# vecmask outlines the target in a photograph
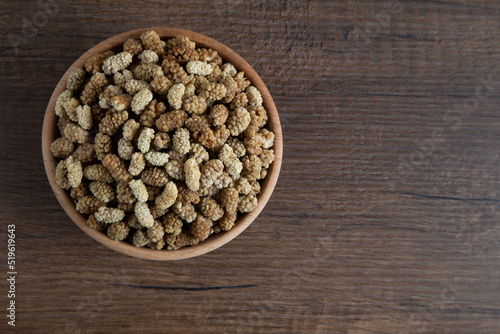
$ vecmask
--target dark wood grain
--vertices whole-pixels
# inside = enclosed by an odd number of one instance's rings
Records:
[[[15,49],[8,34],[22,35],[25,22],[41,18],[37,1],[0,2],[0,98],[2,105],[0,144],[2,149],[0,206],[2,243],[6,243],[7,224],[16,224],[18,267],[16,329],[21,332],[60,333],[158,332],[181,333],[405,333],[498,333],[500,329],[500,91],[500,6],[497,1],[240,1],[119,1],[59,1],[57,10]],[[274,98],[283,125],[284,151],[282,170],[277,186],[266,208],[245,232],[225,246],[201,257],[170,263],[139,260],[113,252],[87,237],[64,213],[51,191],[43,169],[40,143],[43,114],[56,83],[74,60],[95,44],[117,33],[146,26],[172,26],[199,32],[223,42],[245,58],[261,76]],[[7,308],[7,284],[3,283],[2,306]],[[2,314],[1,332],[9,329]]]

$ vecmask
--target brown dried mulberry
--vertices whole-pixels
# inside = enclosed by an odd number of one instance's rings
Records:
[[[79,198],[76,202],[76,210],[81,213],[84,214],[91,214],[97,212],[97,210],[106,204],[93,196],[89,195],[90,196],[86,196]]]
[[[242,175],[248,179],[249,181],[256,180],[260,179],[260,174],[262,167],[262,163],[258,156],[254,155],[248,155],[244,157],[243,157],[241,162],[242,162],[243,167],[242,171]]]
[[[127,68],[132,62],[133,55],[127,52],[121,52],[121,53],[108,57],[103,63],[102,68],[105,74],[110,75],[123,70]]]
[[[157,75],[151,82],[151,86],[155,93],[156,93],[163,97],[166,97],[170,89],[173,85],[173,84],[168,78],[163,75]]]
[[[225,213],[223,217],[218,221],[220,229],[224,231],[228,231],[232,229],[234,227],[237,217],[237,212],[235,211],[230,211]]]
[[[74,188],[71,188],[70,194],[71,198],[75,200],[88,195],[89,193],[89,185],[85,183],[81,183],[78,187]]]
[[[219,220],[224,214],[224,210],[215,200],[210,198],[204,197],[201,201],[200,211],[203,216],[215,221]]]
[[[140,174],[144,169],[146,165],[146,162],[143,153],[139,152],[136,152],[132,154],[131,160],[128,171],[131,175],[136,176]]]
[[[216,139],[214,134],[212,130],[200,116],[194,115],[185,122],[186,128],[190,130],[192,137],[205,147],[210,148],[216,145]]]
[[[135,56],[139,55],[143,50],[142,44],[140,40],[134,39],[131,38],[126,41],[123,46],[123,51],[127,52]]]
[[[115,154],[107,154],[102,161],[103,166],[107,168],[110,172],[113,177],[116,181],[124,181],[128,182],[132,179],[132,175],[128,171],[123,160]]]
[[[104,109],[108,109],[112,107],[112,104],[111,99],[116,96],[119,96],[123,94],[122,88],[118,86],[110,85],[109,85],[103,92],[99,94],[99,106]],[[121,110],[122,110],[126,108],[122,108]]]
[[[181,218],[174,213],[170,212],[163,217],[162,222],[164,226],[164,229],[165,233],[177,235],[181,233],[182,231],[183,222],[182,222]]]
[[[108,227],[107,232],[108,237],[112,239],[117,241],[121,241],[125,239],[128,235],[130,230],[129,226],[126,223],[122,222],[118,222],[112,224]]]
[[[74,188],[78,187],[81,183],[83,177],[83,173],[82,166],[80,161],[74,161],[74,158],[71,156],[66,159],[67,176],[69,185]]]
[[[163,75],[163,71],[161,67],[161,66],[155,64],[149,63],[145,63],[141,64],[138,64],[133,70],[134,77],[139,80],[143,80],[149,82],[153,80],[156,76],[160,76]]]
[[[147,90],[151,90],[151,88],[149,84],[145,81],[133,79],[128,81],[127,81],[124,86],[126,91],[131,95],[135,95],[136,94],[142,90],[146,89]]]
[[[110,136],[104,133],[100,132],[95,136],[94,140],[95,150],[98,160],[102,160],[109,153],[113,152],[113,144]]]
[[[109,110],[113,112],[111,112],[104,117],[99,125],[99,129],[101,133],[109,134],[110,135],[114,135],[128,119],[128,113],[126,110],[118,111]]]
[[[105,88],[109,83],[104,73],[95,73],[90,79],[88,83],[85,86],[81,94],[80,99],[83,104],[89,105],[94,104],[97,100],[99,95]]]
[[[140,127],[140,123],[137,122],[133,119],[128,119],[124,124],[122,128],[123,132],[123,138],[130,140],[133,140],[138,132],[138,131]]]
[[[66,86],[69,91],[74,92],[78,91],[82,86],[85,80],[85,78],[86,74],[84,69],[82,68],[76,68],[69,74]]]
[[[190,223],[196,219],[197,213],[195,207],[190,203],[179,199],[174,203],[173,208],[174,212],[181,218],[187,222]]]
[[[222,207],[227,211],[225,212],[236,212],[238,206],[239,200],[239,198],[237,190],[231,187],[229,188],[223,189],[220,194],[220,203]]]
[[[122,182],[118,182],[116,188],[116,195],[117,201],[120,203],[129,204],[133,204],[137,201],[133,193],[133,190],[129,187],[128,182],[124,181]]]
[[[164,229],[163,224],[158,221],[155,221],[153,225],[147,231],[147,235],[149,239],[153,242],[157,242],[163,238],[165,232]]]
[[[189,114],[199,115],[204,114],[207,108],[207,105],[204,98],[199,96],[195,95],[184,100],[182,108]]]
[[[167,149],[169,146],[170,145],[171,139],[169,134],[165,132],[157,132],[153,140],[153,147],[158,150]]]
[[[88,143],[90,141],[89,132],[85,130],[78,125],[73,123],[69,123],[64,129],[64,136],[69,140],[75,143],[84,144],[84,143]]]
[[[191,225],[191,232],[193,236],[201,241],[203,241],[207,239],[210,235],[211,228],[213,224],[212,220],[206,218],[201,215],[197,215],[196,219],[195,219]]]
[[[114,179],[108,169],[103,166],[104,165],[98,164],[94,164],[96,165],[90,165],[85,167],[83,172],[85,177],[89,180],[100,181],[110,183],[114,182]]]
[[[174,150],[181,154],[186,154],[190,151],[191,147],[190,140],[189,141],[190,136],[189,132],[187,129],[181,128],[175,132],[172,139],[173,145]]]
[[[229,129],[232,136],[237,136],[241,133],[246,130],[246,129],[250,123],[251,119],[250,113],[243,107],[239,107],[234,110],[230,112],[226,124],[227,128]]]
[[[254,195],[245,195],[240,198],[238,205],[238,210],[243,213],[245,213],[253,211],[258,205],[257,197]]]
[[[102,66],[104,61],[115,54],[113,51],[109,50],[99,54],[92,56],[86,61],[85,66],[86,71],[90,73],[95,74],[102,71]]]
[[[71,186],[69,183],[67,176],[68,171],[67,170],[66,160],[61,160],[56,167],[55,175],[55,179],[58,186],[62,188],[67,190],[71,188]]]
[[[147,228],[151,227],[154,223],[154,219],[147,204],[148,203],[141,202],[137,202],[135,208],[135,214],[138,220],[141,225]]]
[[[221,104],[217,104],[211,108],[209,115],[209,118],[213,126],[223,125],[226,121],[229,113],[228,110],[225,106]]]
[[[141,34],[140,37],[144,49],[148,50],[152,50],[160,56],[164,55],[165,53],[165,47],[166,43],[160,39],[159,35],[154,31],[146,31]]]
[[[137,230],[134,234],[132,240],[133,245],[137,247],[142,247],[146,245],[151,241],[148,237],[146,231],[142,230]]]
[[[168,175],[165,169],[160,167],[148,167],[144,169],[144,170],[141,174],[141,180],[146,184],[158,187],[162,187],[166,185],[169,181]]]
[[[204,98],[209,104],[216,101],[220,100],[226,96],[227,90],[226,86],[220,83],[219,83],[207,82],[209,83],[204,83],[201,88],[201,91],[200,96]]]
[[[107,203],[115,199],[115,191],[113,187],[109,184],[101,181],[94,181],[90,183],[89,188],[91,192],[96,198],[105,203]]]
[[[95,230],[103,232],[104,230],[105,232],[108,227],[108,224],[101,222],[96,219],[94,214],[90,214],[87,220],[87,225],[91,228]]]
[[[188,118],[187,113],[181,110],[177,110],[170,112],[168,112],[160,116],[160,117],[156,122],[156,126],[159,131],[168,132],[174,131],[184,126],[185,122]]]
[[[67,157],[73,152],[74,148],[74,144],[70,141],[64,137],[61,137],[52,142],[51,147],[51,151],[54,157],[59,158],[63,158],[63,159]]]

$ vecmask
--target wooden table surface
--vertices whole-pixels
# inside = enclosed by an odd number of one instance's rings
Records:
[[[500,333],[500,5],[498,1],[443,0],[439,1],[163,1],[18,1],[0,1],[0,99],[2,103],[0,123],[1,167],[0,215],[3,271],[0,333],[12,328],[7,325],[7,225],[16,224],[16,330],[25,333]],[[244,57],[263,78],[275,100],[281,118],[285,145],[282,171],[275,192],[261,215],[244,233],[225,246],[199,258],[173,262],[144,261],[115,253],[87,237],[64,213],[50,189],[42,162],[40,139],[43,115],[52,91],[65,70],[87,49],[116,33],[148,26],[169,26],[193,30],[223,42]]]

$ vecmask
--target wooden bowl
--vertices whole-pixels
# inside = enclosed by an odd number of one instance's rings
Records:
[[[275,187],[281,167],[283,145],[281,128],[277,109],[269,92],[263,81],[255,71],[242,57],[225,45],[204,35],[186,30],[171,28],[157,27],[134,30],[114,36],[96,45],[79,57],[66,72],[57,85],[51,97],[46,110],[43,124],[42,139],[43,158],[46,172],[53,191],[64,210],[80,229],[101,244],[124,254],[138,258],[163,261],[184,259],[201,255],[209,252],[227,243],[245,230],[257,217],[268,201]],[[58,96],[65,90],[66,82],[70,72],[75,68],[82,67],[87,59],[93,55],[111,49],[119,48],[128,38],[139,38],[140,34],[148,30],[155,30],[163,39],[181,36],[187,36],[199,46],[215,49],[224,60],[233,64],[238,71],[244,71],[251,83],[261,92],[263,99],[263,104],[267,111],[269,119],[268,126],[275,134],[274,148],[275,160],[268,170],[268,174],[261,187],[261,192],[258,196],[258,207],[251,212],[240,216],[235,225],[230,231],[220,233],[211,237],[195,246],[190,246],[173,251],[163,250],[154,250],[147,248],[139,248],[125,242],[114,241],[104,234],[87,226],[85,217],[76,211],[74,202],[66,191],[61,188],[56,184],[55,177],[56,160],[52,156],[50,145],[58,137],[57,120],[55,113],[55,103]]]

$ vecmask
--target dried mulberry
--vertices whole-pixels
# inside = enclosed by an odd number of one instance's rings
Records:
[[[184,100],[183,104],[183,108],[187,113],[197,115],[199,115],[204,114],[207,108],[207,105],[204,98],[202,97],[197,96],[193,96]]]
[[[248,155],[244,157],[243,156],[242,161],[243,166],[242,175],[251,181],[260,179],[260,174],[262,167],[262,163],[258,156],[254,155]]]
[[[205,197],[201,200],[200,211],[203,216],[215,221],[219,220],[224,214],[224,210],[215,200],[210,198]]]
[[[113,177],[117,181],[124,181],[129,182],[132,178],[131,174],[128,171],[123,160],[116,155],[112,154],[107,154],[102,161],[103,166],[107,168],[110,172]]]
[[[222,149],[218,152],[218,156],[219,158],[224,164],[229,174],[235,177],[237,177],[241,172],[243,167],[242,163],[238,158],[229,145],[225,144]]]
[[[241,213],[245,213],[253,211],[258,205],[257,197],[254,195],[245,195],[240,198],[238,205],[238,209]]]
[[[94,164],[96,165],[90,165],[85,167],[83,172],[85,177],[89,180],[100,181],[110,183],[114,182],[114,179],[108,169],[103,166],[104,165],[98,164]]]
[[[137,152],[136,152],[132,154],[131,160],[128,171],[131,175],[136,176],[140,174],[144,169],[146,165],[146,162],[143,153]]]
[[[123,132],[123,138],[130,140],[134,139],[140,127],[140,123],[137,122],[133,119],[128,119],[124,124],[122,128]]]
[[[170,212],[163,217],[162,222],[164,226],[164,229],[165,233],[177,235],[181,233],[182,231],[183,222],[182,222],[181,218],[174,213]]]
[[[129,187],[128,182],[122,181],[124,182],[118,182],[116,188],[116,197],[118,202],[121,203],[128,204],[132,204],[136,203],[136,199],[133,193],[133,190]]]
[[[121,53],[108,57],[103,63],[103,64],[102,68],[105,74],[109,75],[125,69],[132,63],[132,58],[133,58],[132,54],[131,54],[127,52],[121,52]]]
[[[91,214],[97,212],[97,210],[106,204],[93,196],[89,195],[90,196],[86,196],[79,198],[76,202],[76,210],[81,213],[84,214]]]
[[[82,86],[85,80],[85,78],[86,74],[84,69],[82,68],[75,68],[75,69],[71,71],[68,77],[67,84],[66,86],[69,91],[74,92],[78,91]]]
[[[134,152],[134,147],[130,139],[122,138],[118,141],[118,155],[124,160],[129,160],[131,159]]]
[[[216,139],[214,134],[212,130],[200,116],[194,115],[186,121],[185,125],[187,129],[191,132],[192,137],[205,147],[210,148],[216,145]]]
[[[51,147],[51,151],[53,156],[57,158],[63,158],[63,159],[67,157],[73,152],[74,148],[74,144],[70,141],[64,137],[61,137],[52,142]]]
[[[123,94],[122,88],[118,86],[110,85],[99,95],[99,106],[104,109],[108,109],[112,107],[112,104],[111,99],[116,96],[119,96]],[[122,108],[121,110],[125,109],[126,108]]]
[[[108,228],[107,231],[107,236],[113,240],[120,241],[124,240],[128,236],[130,229],[128,225],[126,223],[122,222],[112,223]]]
[[[189,137],[190,139],[189,131],[186,129],[182,128],[177,130],[173,136],[172,140],[174,149],[181,154],[186,154],[190,151],[191,147]]]
[[[71,188],[71,186],[69,183],[67,175],[68,173],[67,169],[66,160],[61,160],[56,167],[55,175],[55,179],[58,186],[62,188],[67,190]]]
[[[161,67],[161,66],[150,63],[145,63],[141,64],[138,64],[133,70],[134,77],[139,80],[143,80],[147,82],[149,82],[153,80],[156,76],[160,76],[163,75],[163,71]]]
[[[164,233],[164,229],[163,224],[158,221],[155,221],[153,225],[147,231],[147,237],[153,242],[157,242],[163,239]]]
[[[153,147],[157,150],[167,149],[170,145],[171,139],[169,134],[165,132],[157,132],[153,140]]]
[[[111,112],[104,117],[99,125],[100,132],[111,135],[114,135],[128,119],[128,112],[125,110],[114,112],[111,108],[110,110]]]
[[[209,118],[213,126],[216,126],[221,125],[225,123],[228,117],[228,110],[225,106],[221,104],[217,104],[211,108],[209,115]]]
[[[101,232],[106,231],[107,227],[108,229],[108,224],[101,222],[96,219],[94,214],[90,214],[86,222],[89,227],[93,229]]]
[[[151,50],[144,50],[143,52],[138,55],[138,59],[140,60],[142,64],[156,64],[159,60],[158,54]]]
[[[246,130],[246,129],[250,123],[251,119],[250,113],[246,109],[242,107],[238,107],[233,111],[231,111],[227,120],[226,123],[227,128],[229,129],[232,136],[237,136],[241,133]]]
[[[156,197],[155,202],[156,206],[161,209],[164,210],[170,208],[175,202],[177,198],[178,194],[178,190],[176,185],[172,182],[168,182],[165,187],[165,188],[160,196]]]
[[[144,170],[141,174],[141,180],[146,184],[154,186],[159,187],[165,186],[168,182],[169,180],[168,175],[165,169],[160,167],[148,167],[144,169]]]
[[[169,157],[168,153],[149,151],[151,152],[146,153],[144,156],[149,163],[154,166],[165,166],[168,161]]]
[[[129,187],[132,189],[133,193],[136,198],[138,202],[146,202],[148,199],[148,190],[147,190],[145,185],[144,184],[141,180],[131,180],[129,183]]]
[[[228,231],[232,229],[234,227],[237,217],[237,212],[235,211],[229,211],[231,212],[226,212],[223,217],[218,221],[220,229],[224,231]]]
[[[194,191],[198,190],[200,186],[200,181],[201,173],[198,165],[195,158],[191,158],[186,161],[184,165],[185,181],[188,188]]]
[[[140,40],[133,39],[131,38],[126,41],[123,46],[123,51],[127,52],[133,55],[134,56],[139,55],[143,50],[142,44]]]
[[[66,159],[67,176],[69,185],[74,188],[78,187],[81,183],[83,176],[82,166],[80,161],[74,161],[74,158],[71,156]]]
[[[153,140],[155,132],[152,128],[144,128],[141,132],[138,139],[137,146],[139,150],[143,153],[145,153],[149,152],[150,148],[151,141]]]
[[[89,188],[91,192],[96,198],[105,203],[107,203],[115,199],[115,191],[113,187],[109,184],[101,181],[94,181],[90,183]]]
[[[97,159],[102,161],[106,155],[112,152],[113,152],[113,144],[110,136],[104,133],[100,132],[95,136],[94,140],[95,150],[97,157]]]
[[[174,131],[184,126],[185,122],[188,118],[187,113],[181,110],[176,110],[171,112],[168,112],[160,116],[156,122],[156,126],[159,131],[168,132]]]
[[[96,73],[90,78],[89,82],[85,86],[81,94],[80,99],[83,104],[90,105],[96,103],[97,99],[100,94],[105,88],[109,83],[104,73]]]
[[[230,187],[225,189],[221,191],[220,196],[220,203],[222,207],[227,211],[225,212],[236,212],[237,208],[238,208],[239,198],[238,193],[236,189]]]
[[[105,52],[92,56],[86,61],[85,66],[86,71],[90,73],[95,74],[102,71],[102,66],[104,61],[108,58],[114,55],[113,51],[110,50]]]
[[[142,90],[146,89],[147,90],[151,90],[151,88],[149,84],[145,81],[133,79],[128,81],[127,81],[124,86],[126,91],[131,95],[135,95],[136,94]]]
[[[226,96],[227,90],[226,86],[220,83],[216,83],[211,82],[207,83],[204,83],[201,88],[201,91],[200,96],[204,98],[209,104],[216,101],[220,100]]]
[[[163,75],[157,75],[151,82],[151,86],[155,93],[159,94],[161,96],[166,97],[170,89],[173,85],[173,84],[168,78]]]
[[[165,169],[169,176],[177,180],[184,180],[184,163],[178,160],[171,160],[166,164]]]
[[[89,132],[85,130],[78,125],[73,123],[69,123],[64,129],[64,136],[69,140],[75,143],[75,142],[80,144],[87,143],[90,141],[89,134]]]
[[[248,99],[248,103],[252,106],[261,106],[263,102],[263,99],[261,94],[259,90],[255,87],[251,85],[247,87],[246,92]]]
[[[179,109],[182,107],[183,97],[185,91],[185,87],[182,83],[178,83],[173,85],[168,92],[167,97],[169,104],[175,109]]]
[[[82,128],[86,130],[90,130],[92,127],[93,123],[90,106],[86,105],[82,106],[78,106],[76,109],[77,119],[78,123]]]
[[[142,247],[148,244],[149,241],[150,243],[150,240],[147,235],[146,231],[142,230],[137,230],[134,234],[132,240],[133,245],[137,247]]]
[[[178,199],[174,204],[173,207],[174,212],[180,217],[187,222],[190,223],[196,219],[197,213],[195,208],[191,203],[183,201]]]
[[[148,50],[152,50],[160,56],[164,55],[165,53],[165,47],[166,43],[160,39],[159,35],[154,31],[146,31],[141,34],[140,37],[144,49]]]
[[[153,95],[151,91],[147,89],[144,89],[140,91],[133,97],[131,104],[132,111],[138,115],[142,112],[147,105],[152,101],[153,97]]]
[[[141,202],[137,202],[135,206],[135,214],[138,220],[141,225],[147,228],[151,227],[154,223],[154,219],[147,204],[148,203]]]
[[[196,219],[195,219],[191,225],[191,232],[193,236],[201,241],[203,241],[207,239],[210,235],[210,231],[213,224],[212,220],[206,218],[201,215],[197,215]]]

